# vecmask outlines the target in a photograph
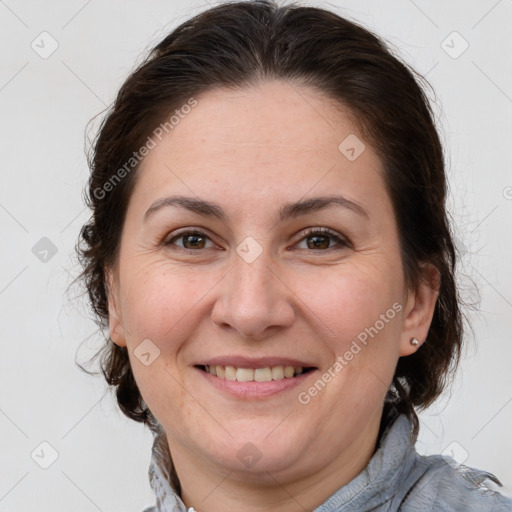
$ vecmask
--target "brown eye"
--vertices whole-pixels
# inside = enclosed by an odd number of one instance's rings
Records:
[[[190,231],[186,232],[183,232],[177,235],[165,242],[165,245],[177,245],[177,246],[187,250],[195,250],[204,249],[206,242],[209,238],[207,235],[199,231]],[[173,242],[177,240],[183,240],[182,245],[176,244]]]
[[[329,239],[331,238],[329,236],[321,235],[311,235],[306,238],[312,242],[308,243],[308,248],[313,249],[325,249],[329,248],[330,243]]]
[[[304,234],[300,242],[306,240],[307,249],[315,250],[319,250],[326,253],[325,249],[329,249],[333,248],[331,245],[331,241],[335,241],[337,246],[346,247],[350,246],[345,240],[327,228],[322,228],[309,231]]]

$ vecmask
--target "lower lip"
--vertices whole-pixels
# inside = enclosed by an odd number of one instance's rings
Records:
[[[314,374],[316,370],[310,371],[291,378],[287,378],[265,382],[260,382],[254,381],[246,382],[232,381],[214,376],[198,368],[194,368],[210,383],[220,390],[237,397],[242,398],[263,398],[271,396],[281,392],[288,391],[304,382],[309,376]]]

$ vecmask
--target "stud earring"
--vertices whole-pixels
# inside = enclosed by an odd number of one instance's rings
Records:
[[[413,337],[412,339],[411,337],[410,343],[415,346],[419,345],[419,340],[417,338]]]

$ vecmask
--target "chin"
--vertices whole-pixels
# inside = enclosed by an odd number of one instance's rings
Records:
[[[208,452],[207,456],[217,464],[222,465],[226,470],[238,473],[245,478],[258,477],[258,481],[267,473],[275,473],[285,471],[294,466],[301,453],[307,451],[306,440],[299,440],[297,435],[293,435],[282,425],[276,429],[279,424],[273,421],[271,429],[268,422],[264,422],[256,429],[253,424],[250,434],[242,429],[234,429],[225,428],[233,435],[233,439],[226,435],[221,441],[212,439],[204,449]],[[211,446],[219,447],[215,452],[211,452]]]

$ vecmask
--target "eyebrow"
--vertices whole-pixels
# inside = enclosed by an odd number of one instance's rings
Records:
[[[351,210],[365,217],[369,218],[368,212],[361,204],[340,195],[333,195],[329,196],[316,197],[297,202],[287,203],[280,208],[279,215],[280,221],[318,211],[322,210],[335,205]],[[206,217],[214,217],[222,221],[227,221],[227,215],[219,204],[197,198],[184,196],[170,196],[158,200],[153,203],[146,212],[144,216],[145,221],[152,215],[159,210],[165,207],[175,207],[182,208]]]

